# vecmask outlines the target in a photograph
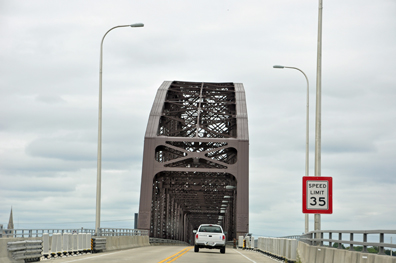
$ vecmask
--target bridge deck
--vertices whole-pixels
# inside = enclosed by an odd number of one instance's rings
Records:
[[[188,263],[208,262],[215,263],[220,263],[224,262],[233,263],[249,263],[253,262],[262,263],[271,263],[278,262],[258,252],[229,248],[227,248],[226,253],[222,254],[217,250],[201,249],[199,253],[195,253],[193,247],[175,246],[150,246],[144,247],[113,252],[108,252],[96,254],[92,254],[76,257],[70,257],[58,259],[55,261],[58,263],[69,263],[78,261],[85,262],[105,263],[132,262],[163,263],[167,262]]]

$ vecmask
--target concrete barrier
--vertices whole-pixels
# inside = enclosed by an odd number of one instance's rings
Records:
[[[327,257],[327,250],[325,249],[314,247],[313,246],[312,250],[315,250],[315,261],[310,260],[314,263],[319,262],[324,262],[326,257]],[[333,254],[332,255],[333,257]]]
[[[309,259],[307,263],[318,263],[320,262],[316,261],[316,257],[317,247],[315,246],[309,246],[308,249],[308,253],[309,257],[308,257]]]
[[[143,246],[148,246],[150,245],[148,236],[107,236],[106,239],[106,251],[117,250],[127,249],[131,248]]]
[[[298,241],[294,239],[281,238],[277,238],[259,237],[257,240],[257,250],[258,250],[266,254],[268,254],[276,257],[280,259],[286,259],[289,261],[296,261],[297,257],[297,253]]]
[[[333,262],[345,263],[349,263],[346,261],[345,260],[345,252],[347,251],[339,249],[334,249],[334,253]]]
[[[379,255],[375,257],[374,263],[396,263],[396,257],[392,257],[388,256]]]
[[[333,249],[330,248],[328,249],[325,250],[326,255],[325,253],[324,263],[333,263],[334,261],[334,254],[336,250],[337,249]]]
[[[59,242],[62,243],[63,238],[59,235],[55,235],[51,237],[47,237],[17,238],[0,238],[0,263],[24,263],[24,260],[14,261],[7,250],[7,243],[12,242],[28,240],[39,240],[48,239],[49,243],[48,248],[54,249],[55,252],[50,251],[50,253],[58,254]],[[117,236],[113,237],[110,236],[106,237],[102,237],[107,239],[106,246],[107,251],[128,249],[137,247],[146,246],[150,246],[149,240],[149,236]],[[77,235],[75,234],[73,235],[69,235],[68,238],[72,240],[72,236],[76,242],[73,242],[73,247],[75,247],[75,251],[78,250],[77,245]],[[63,251],[61,246],[59,252]],[[68,248],[69,252],[71,250]]]
[[[297,259],[297,253],[298,241],[296,240],[290,240],[288,241],[290,245],[289,244],[290,254],[290,258],[295,259]]]
[[[396,263],[396,257],[392,257],[384,255],[372,254],[333,248],[320,246],[311,246],[307,244],[302,242],[298,242],[298,257],[302,263]]]

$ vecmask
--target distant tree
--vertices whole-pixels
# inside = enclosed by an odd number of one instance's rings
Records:
[[[334,248],[338,248],[338,243],[334,243],[333,246]],[[345,249],[345,246],[342,244],[341,243],[342,249]]]
[[[357,251],[362,251],[363,250],[363,246],[354,246],[354,250]]]
[[[379,248],[377,247],[368,247],[367,249],[368,253],[377,253],[379,252]],[[353,246],[354,250],[359,252],[363,251],[363,246]],[[390,255],[391,250],[389,249],[384,249],[384,251],[386,255]],[[346,247],[347,250],[349,250],[349,247]],[[394,256],[396,256],[396,253],[393,253]],[[333,246],[336,247],[338,246]]]
[[[369,253],[378,253],[379,252],[379,248],[375,246],[373,247],[368,247],[367,249]]]

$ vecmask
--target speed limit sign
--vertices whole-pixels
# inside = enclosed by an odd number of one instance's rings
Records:
[[[326,214],[332,214],[333,210],[332,199],[332,177],[324,177],[304,176],[303,179],[303,213]]]

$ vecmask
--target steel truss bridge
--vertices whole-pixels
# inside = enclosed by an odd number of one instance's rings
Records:
[[[193,231],[202,223],[221,224],[227,233],[228,241],[248,232],[249,196],[249,147],[248,120],[244,88],[241,83],[215,83],[172,81],[165,81],[158,89],[149,118],[145,135],[138,225],[139,229],[148,230],[151,237],[187,241],[193,240]]]

